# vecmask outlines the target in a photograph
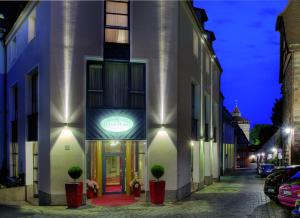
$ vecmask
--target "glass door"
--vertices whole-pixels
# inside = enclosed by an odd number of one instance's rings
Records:
[[[103,193],[121,193],[125,191],[124,184],[124,169],[125,165],[124,158],[124,148],[123,143],[116,141],[118,142],[112,141],[107,141],[106,143],[105,141],[103,148],[104,148],[103,169],[104,174],[103,177]]]

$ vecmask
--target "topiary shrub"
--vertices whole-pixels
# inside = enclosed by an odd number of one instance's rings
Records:
[[[151,172],[154,178],[155,177],[158,181],[164,174],[164,167],[160,165],[156,164],[151,167]]]
[[[81,177],[83,171],[82,170],[79,166],[74,166],[70,168],[69,167],[68,174],[75,182],[76,180],[76,179],[80,178],[80,175]]]

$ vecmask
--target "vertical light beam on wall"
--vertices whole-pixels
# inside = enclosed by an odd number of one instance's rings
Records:
[[[63,51],[64,63],[63,61],[64,67],[63,65],[64,73],[64,103],[64,122],[67,123],[69,122],[69,118],[70,110],[69,105],[70,107],[70,85],[71,67],[72,47],[71,28],[71,2],[69,1],[64,1],[63,3],[64,9],[63,14],[64,18],[63,23]]]
[[[161,124],[165,124],[165,101],[166,89],[165,91],[166,85],[166,66],[165,53],[166,47],[165,43],[166,37],[165,21],[166,5],[165,1],[160,1],[160,8],[159,6],[160,12],[160,16],[159,27],[160,31],[159,40],[159,62],[160,82],[160,101],[161,99],[160,106],[160,118]]]

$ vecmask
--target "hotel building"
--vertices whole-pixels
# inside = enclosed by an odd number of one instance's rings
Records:
[[[98,194],[130,193],[129,182],[137,175],[147,200],[149,179],[153,179],[150,171],[152,164],[160,164],[166,169],[162,179],[166,181],[166,199],[172,201],[181,199],[198,189],[219,179],[220,169],[220,154],[222,123],[222,102],[220,96],[220,79],[222,70],[212,47],[215,38],[213,33],[204,29],[204,23],[208,19],[204,10],[194,8],[191,1],[108,1],[41,1],[29,2],[21,13],[13,26],[5,35],[3,46],[5,53],[4,81],[6,89],[1,94],[5,115],[6,124],[1,123],[2,127],[7,130],[8,137],[2,146],[6,147],[7,166],[10,176],[20,177],[24,175],[27,198],[38,197],[40,205],[61,205],[66,203],[65,190],[65,183],[72,181],[67,172],[70,167],[76,165],[81,167],[84,172],[80,180],[93,179],[99,184]]]

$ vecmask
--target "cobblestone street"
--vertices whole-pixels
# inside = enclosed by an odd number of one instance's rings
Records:
[[[245,169],[239,171],[232,176],[222,177],[221,182],[207,187],[193,194],[188,198],[182,201],[175,203],[168,203],[163,206],[150,206],[140,203],[124,207],[96,207],[88,205],[76,210],[67,209],[61,206],[49,207],[41,207],[26,205],[15,207],[0,206],[0,218],[13,217],[32,217],[36,218],[57,217],[110,217],[161,217],[159,218],[168,217],[209,217],[213,218],[220,217],[231,218],[254,217],[287,218],[291,216],[289,211],[270,201],[263,193],[263,179],[257,177],[254,170]]]

